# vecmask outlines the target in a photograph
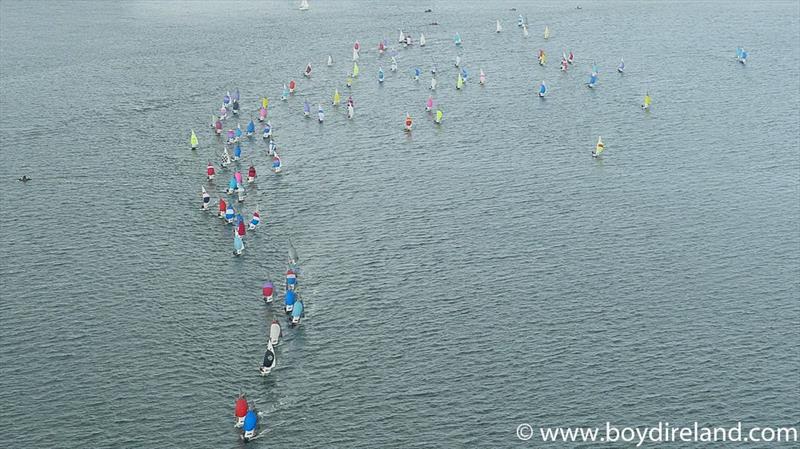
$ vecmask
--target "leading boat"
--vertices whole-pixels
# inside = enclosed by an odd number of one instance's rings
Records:
[[[262,377],[268,375],[275,366],[276,364],[276,358],[273,345],[271,338],[268,342],[264,357],[261,365],[259,369],[259,372]]]

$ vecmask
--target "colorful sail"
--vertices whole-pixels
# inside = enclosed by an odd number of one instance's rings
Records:
[[[441,109],[437,109],[434,120],[436,124],[440,124],[442,122],[443,116],[443,112]]]
[[[352,73],[353,78],[358,77],[359,71],[359,67],[357,63],[358,62],[354,62]]]
[[[196,149],[198,147],[199,143],[198,139],[194,131],[195,130],[191,130],[190,144],[192,149]]]
[[[460,72],[459,71],[456,86],[457,89],[462,89],[464,84],[464,81]]]
[[[456,46],[460,46],[462,42],[461,37],[459,33],[456,33],[454,36],[454,42]]]
[[[602,141],[601,137],[598,137],[598,141],[595,148],[593,155],[594,157],[598,156],[605,150],[605,146],[603,142]]]
[[[548,89],[546,84],[543,80],[540,86],[539,91],[538,93],[539,97],[544,97],[547,93]]]
[[[643,101],[642,108],[646,110],[647,109],[650,107],[652,100],[648,92],[646,94]]]
[[[587,85],[591,88],[595,87],[596,84],[598,80],[598,75],[596,72],[592,72],[592,73],[588,82]]]

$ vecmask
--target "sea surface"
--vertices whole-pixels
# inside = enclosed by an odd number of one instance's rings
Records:
[[[588,1],[572,2],[311,0],[311,11],[300,12],[295,1],[218,2],[1,1],[0,15],[0,447],[241,448],[232,418],[235,395],[245,391],[265,415],[267,432],[247,448],[418,448],[591,447],[521,442],[514,434],[520,422],[540,426],[648,426],[663,421],[679,424],[798,426],[800,411],[800,5],[797,1]],[[244,144],[242,169],[254,162],[260,175],[244,204],[246,216],[258,205],[266,223],[247,237],[244,257],[232,257],[232,229],[199,208],[201,185],[219,197],[231,173],[223,170],[214,185],[205,182],[206,161],[218,161],[222,145],[208,126],[226,91],[241,90],[243,127],[265,95],[285,171],[274,176],[260,136]],[[271,318],[281,316],[282,298],[269,308],[260,300],[260,286],[267,278],[282,284],[289,238],[299,253],[306,318],[277,348],[277,369],[265,379],[257,375]],[[424,110],[433,63],[440,83],[433,95],[445,114],[439,127]],[[344,85],[354,40],[361,41],[360,75],[349,90]],[[355,119],[329,104],[335,88],[355,100]],[[428,39],[427,47],[397,48],[398,29]],[[377,44],[384,36],[397,51],[398,73],[389,72],[389,55],[377,55]],[[325,107],[325,124],[302,117],[302,100]],[[456,54],[470,74],[465,89],[456,91]],[[558,69],[561,50],[574,51],[576,61],[565,74]],[[286,102],[280,101],[282,85],[295,78],[299,90]],[[597,89],[585,87],[593,60],[600,71]],[[737,45],[750,51],[746,67],[734,60]],[[590,155],[599,135],[607,146],[601,159]],[[515,20],[521,12],[531,25],[527,40]],[[542,79],[551,87],[546,99],[534,96]],[[407,111],[416,121],[411,134],[401,128]],[[646,91],[654,98],[651,112],[639,108]],[[200,149],[189,150],[190,129],[199,135]],[[540,47],[549,55],[545,68],[535,62]],[[301,76],[308,62],[315,67],[310,81]],[[379,65],[387,72],[383,86],[376,81]],[[424,71],[419,83],[410,74],[416,65]],[[462,49],[452,45],[456,31],[463,37]],[[614,69],[624,56],[624,76]],[[477,85],[480,68],[488,84]]]

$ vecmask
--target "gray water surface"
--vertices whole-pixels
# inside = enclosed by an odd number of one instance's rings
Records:
[[[266,412],[268,433],[248,447],[536,447],[515,438],[516,425],[655,425],[659,422],[798,426],[800,395],[800,125],[800,7],[797,2],[582,2],[582,11],[569,2],[427,1],[396,2],[312,1],[312,10],[300,13],[295,2],[17,2],[0,2],[0,227],[0,320],[0,447],[242,447],[233,428],[233,397],[242,389]],[[286,170],[273,176],[260,138],[244,145],[245,161],[259,168],[258,189],[247,194],[246,214],[258,203],[266,223],[248,238],[245,256],[232,258],[231,230],[199,208],[206,163],[222,150],[208,125],[226,90],[241,89],[244,126],[265,94]],[[270,323],[281,303],[269,310],[260,300],[260,284],[268,278],[281,282],[289,237],[300,254],[307,317],[300,329],[289,331],[277,352],[278,368],[264,380],[256,375]],[[377,57],[377,43],[385,36],[394,48],[400,26],[416,38],[424,31],[429,46],[398,50],[399,72],[389,73],[389,56]],[[441,128],[424,112],[432,63],[438,65],[440,86],[435,95],[445,114]],[[361,74],[349,92],[344,86],[354,40],[362,42]],[[329,105],[335,87],[356,100],[355,120]],[[302,118],[302,100],[325,104],[325,124]],[[455,91],[457,53],[470,74],[465,90]],[[565,75],[557,70],[561,50],[574,50],[576,62]],[[279,101],[282,84],[297,79],[299,91],[286,103]],[[601,70],[596,90],[585,87],[593,59]],[[525,40],[515,23],[518,12],[528,16],[531,36]],[[608,150],[596,161],[589,154],[601,134]],[[751,51],[747,67],[733,60],[737,45]],[[401,129],[406,111],[417,121],[410,136]],[[192,127],[202,142],[196,153],[187,148]],[[647,90],[655,103],[648,114],[638,107]],[[551,87],[547,99],[534,97],[542,79]],[[535,64],[539,47],[549,54],[547,67]],[[209,188],[216,200],[230,173]],[[311,81],[300,76],[309,60],[315,67]],[[410,75],[417,64],[425,72],[419,84]],[[620,56],[627,62],[624,76],[615,72]],[[455,31],[464,38],[461,50],[451,43]],[[384,85],[376,83],[379,65],[387,72]],[[487,74],[487,86],[476,84],[481,67]],[[504,33],[494,34],[495,19],[503,20]]]

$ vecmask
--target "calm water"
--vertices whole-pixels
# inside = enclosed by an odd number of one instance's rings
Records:
[[[293,2],[0,2],[0,178],[1,204],[0,447],[241,447],[232,426],[233,397],[241,389],[257,400],[272,430],[249,447],[532,447],[513,436],[518,423],[575,425],[683,423],[797,425],[800,396],[800,126],[799,5],[795,2],[580,2],[537,2],[537,8],[505,2],[410,2],[312,1],[312,10],[301,14]],[[244,119],[251,117],[262,94],[270,97],[270,116],[286,167],[282,177],[271,175],[260,138],[243,148],[260,172],[257,190],[248,194],[247,215],[258,202],[268,224],[248,239],[245,257],[231,257],[231,230],[198,209],[206,162],[222,148],[207,125],[225,90],[241,89]],[[278,347],[278,369],[264,380],[256,375],[270,321],[275,314],[259,300],[261,281],[280,278],[290,237],[302,258],[307,320]],[[343,91],[355,39],[362,42],[361,75],[354,85],[355,121],[328,106],[335,87]],[[376,45],[384,35],[394,46],[399,28],[428,39],[427,48],[399,49],[399,73],[390,73],[388,56],[377,58]],[[437,62],[445,123],[437,129],[423,110],[432,63]],[[327,104],[325,125],[302,118],[302,99]],[[471,76],[463,92],[455,89],[455,55],[459,53]],[[558,57],[564,48],[574,50],[577,60],[566,75],[558,72]],[[294,77],[299,92],[285,104],[279,101],[281,85]],[[594,59],[601,70],[595,91],[583,86]],[[608,150],[600,161],[589,156],[597,136],[602,134]],[[517,13],[527,14],[531,26],[528,40],[515,25]],[[195,153],[187,149],[189,128],[197,129],[202,145]],[[746,68],[732,59],[738,44],[751,51]],[[655,101],[650,114],[638,109],[646,89]],[[407,110],[417,121],[411,136],[401,130]],[[533,96],[542,79],[551,85],[545,100]],[[534,63],[539,47],[550,54],[546,68]],[[308,61],[316,67],[311,82],[300,78]],[[409,75],[416,64],[426,72],[418,84]],[[379,63],[388,75],[383,87],[375,81]],[[459,30],[464,46],[457,51],[450,40]],[[476,83],[480,67],[488,74],[485,88]],[[614,71],[621,56],[627,65],[624,77]],[[24,173],[35,179],[26,185],[15,180]],[[553,31],[548,42],[541,39],[545,24]],[[230,175],[220,175],[214,198]],[[493,33],[497,17],[506,31]]]

